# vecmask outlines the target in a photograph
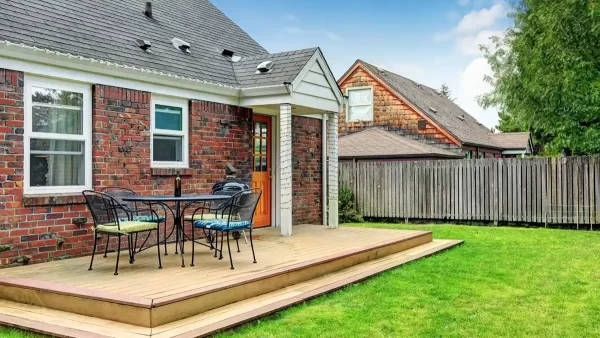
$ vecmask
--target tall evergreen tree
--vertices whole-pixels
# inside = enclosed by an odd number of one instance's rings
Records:
[[[455,100],[452,98],[451,97],[451,91],[448,86],[444,83],[445,84],[442,84],[438,92],[442,96],[453,101]]]

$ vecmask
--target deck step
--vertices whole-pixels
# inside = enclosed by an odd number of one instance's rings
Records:
[[[343,287],[365,279],[389,269],[402,265],[417,259],[429,256],[462,243],[456,240],[435,240],[428,243],[397,253],[363,263],[275,291],[214,309],[200,314],[152,328],[138,326],[97,318],[8,301],[0,299],[0,324],[19,327],[29,330],[61,337],[200,337],[235,326]]]

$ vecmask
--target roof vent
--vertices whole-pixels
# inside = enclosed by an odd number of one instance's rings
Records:
[[[436,109],[433,107],[429,107],[429,110],[432,112],[437,114],[437,109]]]
[[[139,39],[135,39],[135,41],[137,44],[142,50],[150,52],[149,48],[152,46],[151,42],[147,40]]]
[[[225,49],[222,51],[222,55],[225,56],[229,57],[233,57],[234,53],[234,52],[230,50]]]
[[[465,121],[465,115],[464,114],[462,115],[457,116],[461,121]]]
[[[149,0],[148,2],[146,2],[145,8],[144,15],[150,18],[152,18],[152,4]]]
[[[273,62],[271,61],[266,61],[261,63],[257,66],[257,70],[255,74],[266,73],[271,71],[273,66]]]
[[[173,45],[174,46],[179,49],[185,52],[190,53],[191,53],[190,48],[191,47],[190,44],[178,38],[173,38],[171,41]]]

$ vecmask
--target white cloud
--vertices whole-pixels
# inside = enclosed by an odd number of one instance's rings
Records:
[[[341,41],[342,40],[340,36],[330,31],[326,31],[325,33],[326,37],[332,41],[337,42]]]
[[[476,10],[469,13],[462,18],[455,30],[456,34],[464,34],[476,32],[484,28],[490,27],[495,25],[497,21],[505,17],[507,13],[507,9],[502,3],[498,3],[489,8],[485,8],[480,10]]]
[[[479,106],[476,98],[491,90],[491,85],[487,83],[483,80],[485,75],[492,75],[491,68],[484,57],[479,57],[471,62],[460,75],[458,89],[455,93],[457,98],[455,102],[462,108],[478,120],[487,127],[493,127],[497,124],[498,120],[497,110],[493,109],[484,109]]]
[[[469,0],[459,0],[457,1],[460,6],[465,6],[469,4]]]
[[[498,30],[483,30],[474,35],[462,36],[458,38],[457,42],[457,48],[460,53],[466,55],[481,55],[480,45],[489,46],[492,44],[490,38],[493,36],[502,36],[504,31]]]

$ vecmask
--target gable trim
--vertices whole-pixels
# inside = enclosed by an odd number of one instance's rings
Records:
[[[363,65],[360,60],[357,60],[351,68],[340,78],[339,83],[340,84],[344,83],[350,76],[352,74],[359,68],[367,73],[372,78],[380,84],[387,90],[412,109],[424,119],[440,131],[443,135],[447,137],[458,146],[461,147],[463,146],[463,142],[459,139],[447,129],[440,124],[425,113],[418,107],[387,83],[386,81],[370,71],[368,68]]]
[[[325,60],[319,48],[318,47],[313,55],[298,74],[292,82],[292,90],[295,90],[300,85],[301,81],[305,78],[312,67],[316,62],[320,68],[336,98],[337,102],[340,107],[340,109],[343,104],[343,96],[340,88],[331,70]],[[335,111],[335,113],[339,113],[339,111]]]

